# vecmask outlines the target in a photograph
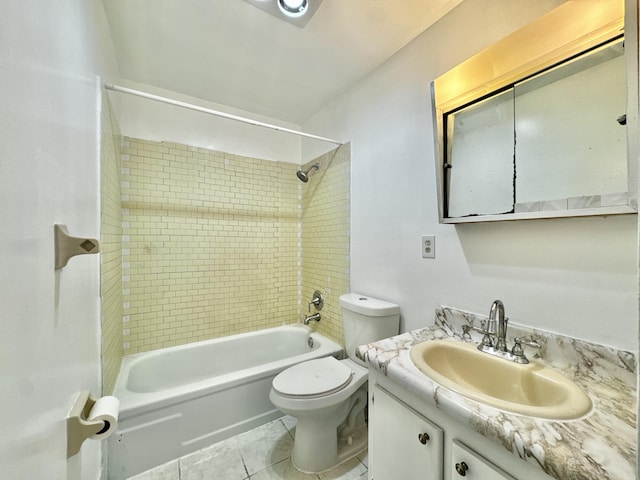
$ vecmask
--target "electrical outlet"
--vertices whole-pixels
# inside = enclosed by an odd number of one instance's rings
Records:
[[[422,235],[422,258],[435,258],[435,235]]]

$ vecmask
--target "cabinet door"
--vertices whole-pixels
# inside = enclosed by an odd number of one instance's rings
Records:
[[[471,480],[515,480],[514,478],[501,470],[486,459],[463,444],[455,440],[452,442],[451,471],[450,479]]]
[[[443,473],[443,431],[424,417],[381,387],[376,385],[373,391],[369,429],[371,454],[370,461],[371,480],[441,480]]]

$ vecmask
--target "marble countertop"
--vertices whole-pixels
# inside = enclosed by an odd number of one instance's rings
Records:
[[[447,307],[439,307],[436,311],[436,320],[433,326],[358,347],[357,355],[375,369],[432,404],[453,418],[495,442],[522,459],[539,467],[552,477],[561,480],[630,480],[636,478],[636,376],[635,357],[633,353],[590,343],[551,333],[510,325],[508,339],[511,347],[513,337],[527,334],[543,346],[537,351],[524,347],[530,359],[556,368],[584,389],[593,402],[593,411],[578,419],[566,421],[534,418],[511,413],[481,404],[458,394],[432,381],[414,366],[409,357],[409,349],[416,344],[427,340],[446,339],[479,342],[481,337],[473,331],[471,335],[461,333],[463,324],[479,326],[483,316]]]

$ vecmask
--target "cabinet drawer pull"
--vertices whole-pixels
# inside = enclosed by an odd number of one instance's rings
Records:
[[[430,438],[428,434],[426,432],[424,433],[420,433],[418,436],[419,442],[424,445],[425,445]]]
[[[469,468],[467,464],[464,462],[459,462],[461,463],[456,463],[455,466],[457,473],[461,476],[466,476],[466,472],[467,472]]]

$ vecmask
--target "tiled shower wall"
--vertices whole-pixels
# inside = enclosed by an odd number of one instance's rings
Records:
[[[177,144],[128,138],[124,140],[122,188],[123,227],[124,354],[128,354],[255,330],[294,322],[298,319],[300,282],[299,261],[301,224],[299,208],[301,191],[294,164],[261,160]]]
[[[322,319],[317,327],[320,332],[341,343],[344,337],[339,296],[349,291],[350,215],[350,145],[346,144],[302,166],[304,170],[317,161],[321,167],[310,177],[309,182],[303,185],[302,220],[302,257],[303,313],[307,313],[308,302],[312,297],[314,290],[319,289],[325,297],[325,304],[321,312]]]
[[[101,318],[102,340],[103,389],[105,395],[112,393],[119,370],[123,352],[122,322],[123,310],[122,285],[122,227],[120,147],[121,141],[120,131],[113,115],[107,95],[103,93],[101,119],[101,282]]]
[[[320,288],[327,298],[321,324],[316,327],[339,342],[343,339],[338,296],[348,290],[349,146],[319,158],[323,166],[304,186],[296,177],[297,165],[251,158],[172,143],[125,138],[122,158],[124,355],[297,322],[306,312],[306,304],[314,289]],[[308,206],[314,213],[303,213]]]

